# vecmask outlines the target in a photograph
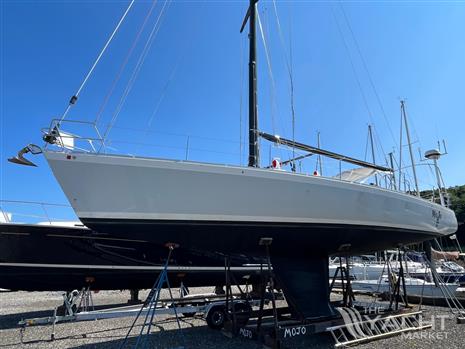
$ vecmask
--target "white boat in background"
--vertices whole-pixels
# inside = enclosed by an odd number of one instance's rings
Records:
[[[354,256],[350,257],[349,262],[349,271],[351,279],[356,280],[377,280],[383,274],[387,273],[386,264],[378,261],[375,256],[365,255],[360,256]],[[329,277],[334,278],[337,270],[340,266],[340,257],[336,257],[334,258],[330,258],[329,265]],[[337,279],[341,279],[341,274],[338,270]],[[345,261],[343,261],[343,265],[345,265]]]
[[[379,260],[373,255],[350,256],[349,261],[349,271],[352,278],[356,280],[378,280],[381,276],[386,275],[390,272],[398,273],[401,261],[398,259],[398,251],[387,251],[386,254],[387,262],[383,260]],[[416,262],[406,258],[402,263],[403,268],[405,273],[410,276],[410,270],[414,271],[425,267],[425,263]],[[329,268],[329,276],[333,277],[337,269],[340,265],[340,260],[338,256],[334,258],[330,259]]]
[[[438,275],[444,282],[449,283],[465,283],[465,268],[456,263],[452,261],[439,261],[435,263],[435,268]],[[421,267],[410,269],[408,273],[412,277],[423,279],[430,281],[432,280],[431,271],[429,266],[423,265]]]
[[[388,262],[377,260],[375,256],[366,255],[358,256],[353,256],[349,258],[349,269],[350,275],[353,280],[358,280],[362,281],[369,280],[378,280],[380,277],[385,276],[390,272],[399,273],[400,262],[397,251],[392,252],[387,252]],[[465,280],[465,268],[452,261],[436,261],[435,264],[436,273],[444,283],[455,283],[462,284]],[[430,267],[426,262],[420,262],[411,260],[407,255],[402,263],[403,269],[406,276],[413,278],[422,279],[432,283],[433,278]],[[333,278],[337,269],[340,265],[339,257],[330,258],[329,267],[329,277]],[[337,278],[341,278],[339,272]]]
[[[406,291],[408,296],[415,296],[437,298],[447,297],[450,295],[456,295],[459,284],[443,283],[437,287],[435,283],[415,278],[406,277],[405,280]],[[377,280],[357,280],[351,281],[352,290],[356,291],[376,294],[393,293],[393,282],[386,276],[384,276]],[[401,295],[403,291],[401,286]]]

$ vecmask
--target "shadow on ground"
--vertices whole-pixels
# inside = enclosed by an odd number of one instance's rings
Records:
[[[44,310],[42,311],[35,311],[27,312],[12,314],[4,315],[0,315],[0,330],[8,329],[19,328],[18,323],[19,321],[32,318],[52,316],[53,314],[53,310]]]
[[[164,330],[159,326],[153,326],[160,330],[149,335],[144,335],[138,338],[137,334],[140,329],[134,330],[131,337],[126,341],[123,337],[113,340],[97,343],[92,343],[75,346],[71,346],[76,349],[101,349],[118,348],[122,349],[135,348],[136,343],[139,341],[139,347],[171,349],[186,349],[209,348],[234,349],[238,348],[247,349],[262,349],[263,345],[258,342],[249,340],[239,337],[229,338],[223,335],[221,331],[213,330],[206,326],[185,328],[181,331],[175,330]],[[286,349],[297,349],[310,348],[325,349],[334,348],[334,343],[331,337],[326,334],[321,334],[300,338],[295,338],[287,341],[282,344],[281,348]],[[87,338],[95,338],[90,332]]]
[[[176,325],[175,319],[169,318],[153,323],[151,334],[137,337],[141,330],[140,326],[135,327],[126,342],[125,338],[130,326],[123,326],[81,331],[74,331],[69,335],[61,336],[62,330],[57,331],[57,336],[54,341],[50,340],[48,331],[41,334],[41,338],[36,338],[32,340],[27,340],[28,334],[24,337],[24,342],[11,343],[6,346],[25,345],[32,348],[38,347],[51,348],[98,349],[109,349],[119,348],[123,349],[135,348],[136,343],[139,339],[139,347],[153,348],[174,349],[182,348],[187,349],[206,349],[210,348],[233,349],[239,348],[244,349],[263,349],[263,344],[240,337],[228,338],[220,331],[211,329],[207,326],[200,326],[192,324],[189,319],[181,320],[183,331],[171,328]],[[328,334],[320,334],[311,336],[294,338],[282,343],[281,349],[299,349],[308,348],[325,349],[334,348],[334,342]],[[23,317],[34,317],[51,315],[51,311],[43,311],[9,315],[4,317],[8,317],[8,321],[0,322],[1,326],[8,329],[7,323],[11,324],[11,328],[17,327],[17,322]],[[167,325],[171,329],[164,329]]]
[[[0,330],[8,329],[19,328],[18,322],[22,320],[36,318],[45,317],[49,317],[53,316],[54,309],[49,309],[51,310],[34,311],[18,313],[14,313],[5,315],[0,315]],[[93,310],[101,310],[105,309],[126,307],[129,305],[126,303],[118,303],[120,304],[102,305],[94,306]]]

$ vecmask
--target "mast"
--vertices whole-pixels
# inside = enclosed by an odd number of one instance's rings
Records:
[[[321,155],[318,155],[317,161],[319,169],[319,175],[321,176],[323,175],[322,170],[322,159]],[[317,134],[317,147],[320,148],[321,148],[320,135],[320,131],[318,131]]]
[[[431,150],[430,150],[425,153],[425,157],[429,160],[433,160],[436,176],[439,194],[440,200],[441,205],[447,207],[445,200],[443,191],[442,189],[441,176],[438,165],[437,161],[440,157],[442,155],[439,150],[435,149]],[[434,191],[433,189],[433,193],[434,195]]]
[[[372,127],[369,123],[368,128],[371,145],[372,158],[373,164],[376,164],[375,155],[374,144],[372,131]],[[377,187],[378,185],[378,178],[376,174],[375,175],[375,181]],[[392,168],[392,165],[391,166]]]
[[[259,167],[259,156],[258,133],[257,93],[257,82],[256,59],[256,4],[259,0],[250,0],[250,5],[242,26],[241,31],[242,32],[248,19],[249,21],[249,152],[248,167]]]
[[[404,120],[405,127],[407,138],[409,150],[411,161],[413,174],[414,178],[416,193],[417,196],[420,197],[420,193],[418,183],[416,171],[415,163],[412,150],[410,136],[405,108],[404,102],[405,101],[401,100],[401,110]]]
[[[395,178],[394,169],[393,152],[390,152],[389,155],[390,161],[390,165],[393,170],[391,177],[392,183],[394,190],[397,190],[396,180]]]

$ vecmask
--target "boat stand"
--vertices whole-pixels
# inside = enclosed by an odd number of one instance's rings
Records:
[[[264,323],[264,318],[267,314],[272,316],[272,328],[276,333],[278,329],[278,309],[276,305],[277,296],[276,296],[269,251],[269,247],[272,242],[272,238],[262,238],[258,244],[265,246],[266,252],[266,270],[261,264],[260,271],[260,283],[258,287],[259,298],[258,303],[259,311],[252,312],[252,305],[257,305],[257,303],[250,304],[246,299],[247,303],[234,303],[232,296],[232,281],[242,294],[243,293],[230,268],[230,257],[225,257],[226,295],[226,319],[223,330],[223,334],[231,338],[235,336],[241,336],[250,339],[261,339],[264,344],[268,343],[275,347],[280,344],[274,343],[269,343],[274,339],[270,335],[261,336],[263,328],[268,327],[268,323]],[[250,319],[253,315],[257,317],[254,325],[248,324]],[[272,305],[271,314],[269,309],[265,310],[264,306],[270,303],[270,300]],[[269,291],[267,294],[267,287],[269,287]]]
[[[225,304],[221,301],[222,296],[199,295],[192,297],[185,297],[188,292],[186,287],[182,284],[180,290],[181,298],[174,299],[172,293],[168,278],[168,267],[172,252],[176,246],[175,244],[167,244],[168,250],[168,257],[162,271],[159,275],[154,285],[142,306],[132,306],[95,310],[90,286],[79,291],[77,290],[63,294],[63,304],[54,308],[52,316],[22,320],[17,324],[20,326],[20,339],[23,344],[26,327],[41,325],[52,325],[51,341],[55,340],[55,327],[56,323],[86,321],[134,316],[136,317],[121,347],[122,349],[125,345],[130,334],[140,316],[146,316],[136,344],[138,348],[144,331],[149,334],[155,315],[175,315],[180,329],[179,314],[194,314],[198,312],[208,313],[211,308],[216,304]],[[160,300],[160,291],[166,283],[171,298]],[[142,343],[145,344],[146,335]],[[86,337],[85,333],[81,336]]]
[[[342,284],[342,301],[332,302],[335,312],[335,316],[325,316],[310,318],[299,318],[299,314],[290,306],[277,307],[276,298],[268,294],[274,295],[275,281],[275,272],[271,265],[270,249],[272,238],[260,239],[260,245],[264,246],[266,251],[266,266],[261,268],[260,300],[259,310],[251,311],[248,317],[242,313],[238,313],[244,317],[240,318],[234,308],[228,308],[227,319],[223,333],[229,337],[238,336],[243,338],[261,342],[265,348],[279,349],[285,341],[297,337],[311,336],[320,333],[330,333],[335,342],[335,347],[339,347],[364,343],[377,340],[407,332],[418,331],[429,329],[433,325],[422,321],[422,311],[413,311],[408,307],[400,307],[398,302],[401,288],[405,291],[405,282],[403,268],[394,288],[395,292],[389,307],[380,307],[373,303],[362,303],[355,300],[349,269],[349,258],[345,256],[345,266],[341,261],[328,290],[332,290],[337,277],[340,272]],[[226,262],[226,271],[227,291],[231,286],[231,273]],[[272,308],[264,309],[264,305],[267,299]],[[271,292],[266,292],[267,286]]]
[[[332,278],[331,283],[329,289],[329,294],[333,291],[335,283],[338,277],[339,272],[340,273],[341,283],[341,291],[343,296],[342,301],[342,307],[352,307],[355,301],[355,297],[351,283],[350,270],[349,259],[346,255],[345,260],[345,267],[342,261],[342,257],[339,257],[339,265],[336,270]]]
[[[403,253],[397,252],[401,257],[399,265],[399,275],[397,279],[398,280],[392,279],[395,278],[395,273],[391,272],[389,277],[395,282],[392,282],[393,286],[393,290],[390,294],[389,310],[392,310],[393,303],[395,303],[394,310],[399,310],[399,300],[402,299],[404,303],[405,308],[410,308],[408,301],[408,297],[407,290],[405,282],[405,276],[404,269],[403,265],[407,263],[405,256],[406,254],[404,249]],[[399,292],[402,285],[402,294]]]
[[[174,299],[168,277],[168,268],[172,253],[178,245],[173,243],[169,243],[165,245],[168,249],[168,255],[163,270],[159,275],[147,297],[135,318],[127,334],[119,348],[124,349],[129,344],[128,340],[131,334],[143,312],[145,313],[145,317],[134,346],[130,345],[133,348],[146,348],[151,347],[149,337],[156,313],[156,309],[160,301],[160,294],[166,283],[169,293],[170,299],[173,303]],[[174,306],[174,313],[182,341],[185,342],[177,309]],[[183,349],[186,345],[177,348]]]
[[[239,319],[247,318],[248,321],[248,312],[252,309],[245,296],[245,302],[242,307],[235,303],[234,303],[232,287],[232,281],[237,286],[242,296],[242,289],[238,286],[234,276],[231,272],[230,265],[230,258],[228,255],[225,259],[225,275],[226,279],[225,292],[226,296],[225,307],[225,319],[226,321],[225,326],[229,326],[230,332],[235,333],[237,328]]]
[[[316,319],[299,319],[299,314],[289,306],[278,306],[276,301],[284,299],[277,297],[276,288],[276,276],[272,268],[270,252],[270,247],[272,243],[272,238],[262,238],[259,243],[265,249],[266,261],[265,266],[261,265],[261,282],[259,286],[259,304],[258,309],[248,313],[240,312],[241,317],[238,317],[237,310],[229,308],[226,315],[227,319],[223,331],[226,336],[231,337],[236,336],[261,342],[265,348],[279,349],[284,341],[299,336],[305,336],[320,332],[324,332],[330,326],[334,326],[340,323],[333,317],[327,317]],[[232,275],[226,262],[226,275],[227,289],[231,287],[231,283]],[[265,304],[271,304],[271,308],[264,309]]]

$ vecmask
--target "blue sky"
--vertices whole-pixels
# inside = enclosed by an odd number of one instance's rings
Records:
[[[378,158],[384,158],[381,149],[398,152],[400,111],[399,99],[406,98],[415,155],[435,146],[438,140],[446,139],[449,154],[441,159],[441,166],[447,186],[465,184],[465,88],[465,2],[367,1],[278,1],[277,6],[284,46],[280,38],[272,1],[259,1],[260,15],[271,62],[274,84],[273,90],[263,44],[259,41],[259,123],[262,130],[292,138],[289,78],[286,63],[292,53],[296,123],[295,138],[301,142],[316,144],[316,133],[320,130],[323,148],[365,159],[368,123],[375,124]],[[225,163],[245,163],[246,153],[240,154],[240,137],[246,133],[247,99],[246,87],[247,55],[247,35],[238,33],[248,3],[242,1],[173,1],[166,11],[160,28],[131,91],[109,136],[118,152],[177,158],[186,158],[186,145],[189,141],[188,159]],[[40,129],[49,125],[51,119],[60,116],[127,6],[128,1],[5,1],[1,2],[1,41],[0,198],[60,202],[67,201],[42,157],[33,157],[39,168],[28,168],[7,163],[6,159],[30,142],[42,145]],[[93,121],[151,5],[150,1],[137,1],[97,67],[68,118]],[[99,128],[104,130],[112,117],[149,32],[164,3],[160,1],[156,6],[100,119]],[[262,165],[269,162],[269,144],[262,143]],[[422,177],[422,188],[434,183],[431,176],[425,172]],[[289,153],[281,149],[272,149],[273,154],[287,160]],[[304,164],[304,170],[310,172],[316,163],[313,159]],[[243,103],[241,129],[241,94]]]

